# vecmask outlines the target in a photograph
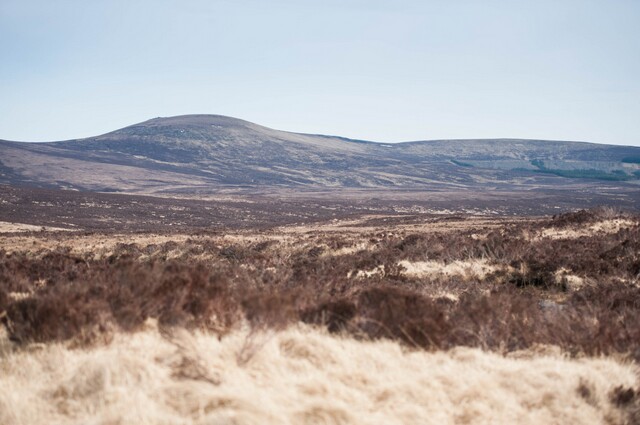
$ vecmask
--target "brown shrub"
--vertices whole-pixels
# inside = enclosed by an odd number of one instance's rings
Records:
[[[469,231],[445,233],[368,234],[356,236],[375,241],[371,249],[344,255],[323,255],[323,247],[354,246],[358,241],[351,235],[300,235],[301,246],[274,248],[277,242],[238,242],[221,248],[208,237],[141,247],[134,244],[119,244],[109,258],[100,260],[73,254],[66,248],[36,254],[0,252],[0,312],[6,310],[5,324],[12,339],[21,342],[79,339],[88,340],[115,327],[129,331],[137,330],[150,318],[157,319],[161,326],[195,327],[223,334],[245,319],[255,328],[279,328],[298,321],[325,326],[331,332],[348,332],[360,337],[396,339],[417,348],[446,349],[462,345],[504,351],[524,349],[537,344],[555,344],[574,354],[627,353],[640,360],[640,289],[622,282],[637,280],[640,261],[640,228],[636,226],[615,233],[563,240],[529,240],[523,236],[535,223],[490,230],[481,238],[472,238]],[[403,259],[449,261],[485,258],[499,270],[482,281],[454,276],[408,278],[397,264]],[[591,279],[581,290],[556,282],[555,274],[561,267]],[[386,273],[364,278],[346,277],[356,271],[373,269],[381,265]],[[167,260],[168,253],[179,252],[178,259]],[[566,221],[587,219],[582,216],[562,218]],[[194,255],[207,255],[207,260],[193,260]],[[439,298],[439,294],[454,294],[449,298]],[[28,296],[15,297],[14,291]]]
[[[430,348],[438,348],[443,346],[447,333],[451,330],[442,307],[435,304],[432,300],[413,291],[409,291],[398,288],[385,286],[362,290],[357,299],[358,313],[357,318],[358,330],[372,338],[386,338],[397,339],[415,347]]]
[[[356,316],[357,310],[355,303],[351,300],[342,298],[334,301],[326,301],[305,309],[300,314],[301,320],[306,323],[321,325],[326,326],[329,331],[333,333],[346,330],[349,321]]]

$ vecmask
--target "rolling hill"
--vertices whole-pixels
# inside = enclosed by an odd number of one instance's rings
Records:
[[[275,130],[238,119],[214,115],[187,115],[167,118],[156,118],[96,137],[58,142],[36,143],[0,141],[0,180],[2,184],[110,192],[157,194],[202,194],[226,191],[260,190],[271,191],[283,190],[380,189],[445,191],[458,190],[541,190],[575,186],[597,191],[605,187],[625,188],[625,192],[636,193],[640,183],[640,148],[575,142],[507,139],[418,141],[392,144],[355,140],[332,136],[293,133]]]

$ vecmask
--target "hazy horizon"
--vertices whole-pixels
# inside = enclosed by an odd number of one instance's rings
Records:
[[[640,6],[634,1],[601,2],[572,0],[560,2],[446,1],[328,1],[321,4],[281,0],[265,4],[255,1],[139,1],[57,2],[4,0],[0,5],[0,91],[0,139],[20,141],[52,141],[92,137],[156,117],[190,114],[217,114],[239,118],[275,129],[302,133],[325,134],[387,143],[418,140],[507,138],[575,141],[640,146]]]

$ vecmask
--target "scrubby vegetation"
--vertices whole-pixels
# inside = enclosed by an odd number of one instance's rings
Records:
[[[161,326],[203,329],[223,335],[246,321],[254,328],[282,328],[299,321],[364,338],[390,338],[416,348],[443,349],[465,346],[508,352],[545,344],[557,345],[573,355],[623,354],[640,361],[640,229],[638,218],[602,209],[561,215],[552,219],[510,224],[491,229],[474,228],[445,232],[414,232],[398,226],[394,232],[365,229],[357,233],[313,232],[278,237],[268,234],[230,239],[194,235],[184,241],[153,244],[117,244],[108,253],[76,252],[61,242],[56,250],[0,252],[0,311],[11,339],[19,344],[72,340],[83,345],[109,336],[117,329],[136,332],[150,318],[157,319]],[[433,271],[413,275],[401,264],[423,264],[426,260],[431,265],[470,264],[481,260],[489,271],[480,277],[470,269],[455,273]]]
[[[592,423],[635,424],[640,420],[640,390],[637,373],[640,360],[640,216],[602,208],[541,219],[492,219],[463,216],[381,215],[318,225],[186,234],[182,231],[153,233],[35,232],[2,236],[0,252],[0,423],[84,423],[96,419],[116,423],[473,423]]]

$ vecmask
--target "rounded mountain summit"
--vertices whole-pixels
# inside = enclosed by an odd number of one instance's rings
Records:
[[[199,193],[233,189],[268,189],[321,190],[347,188],[420,190],[441,191],[449,190],[526,189],[552,187],[563,184],[603,181],[636,189],[640,176],[640,148],[575,142],[504,139],[418,141],[394,144],[369,142],[332,136],[304,134],[275,130],[236,118],[217,115],[184,115],[180,116],[156,118],[95,137],[58,142],[36,143],[0,141],[0,183],[137,193]]]

